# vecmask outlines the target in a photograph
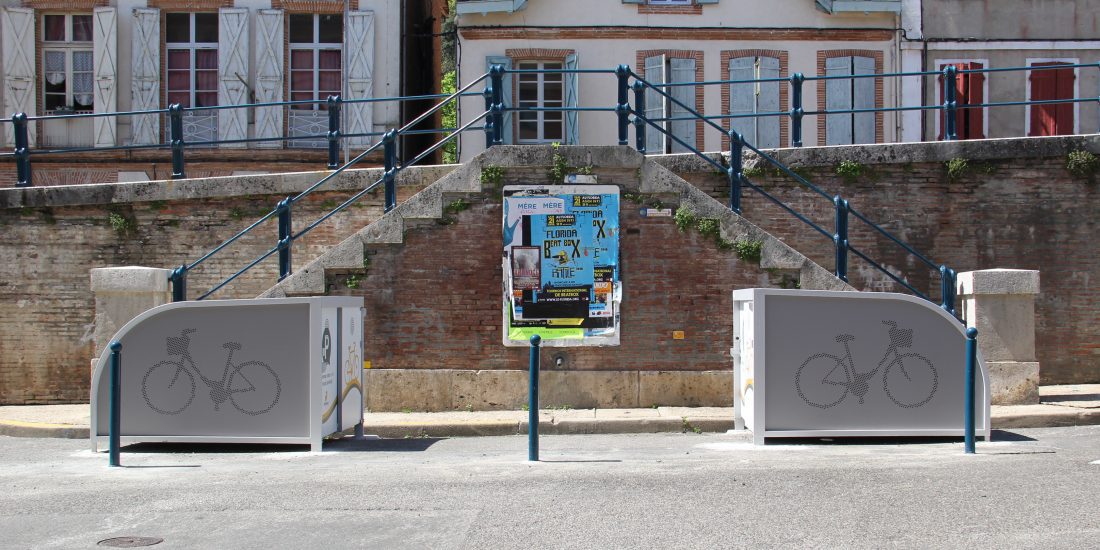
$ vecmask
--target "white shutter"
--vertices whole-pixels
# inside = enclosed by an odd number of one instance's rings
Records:
[[[372,97],[372,91],[375,42],[374,13],[370,11],[350,11],[347,16],[344,51],[347,62],[345,99],[367,99]],[[373,131],[373,123],[374,103],[358,103],[343,105],[347,127],[344,132],[350,134],[368,133]],[[373,140],[369,137],[348,138],[349,145],[362,147],[368,145]]]
[[[853,79],[853,109],[873,109],[875,105],[875,79],[871,78]],[[854,113],[853,118],[853,143],[857,144],[868,143],[875,143],[875,113]],[[853,60],[853,74],[875,74],[875,62],[873,58],[856,56]]]
[[[117,112],[117,10],[112,7],[96,7],[93,12],[93,31],[94,113]],[[109,147],[117,145],[117,117],[98,117],[93,120],[94,147]]]
[[[134,8],[133,13],[132,38],[132,103],[131,107],[132,111],[154,110],[159,108],[160,81],[160,10],[152,8]],[[159,142],[159,133],[160,117],[157,113],[148,115],[135,115],[131,117],[131,138],[133,144],[154,144]]]
[[[696,99],[696,86],[678,86],[666,89],[672,97],[687,107],[683,107],[675,103],[671,103],[671,114],[673,118],[683,118],[692,116],[688,109],[694,110]],[[671,70],[671,82],[695,82],[696,60],[692,58],[674,58],[670,60]],[[696,120],[672,120],[669,126],[671,134],[692,147],[696,147]],[[676,140],[672,140],[671,149],[672,153],[687,152],[690,150]]]
[[[284,10],[261,9],[257,12],[255,42],[256,62],[255,102],[261,103],[283,102],[284,41]],[[255,111],[255,138],[277,138],[283,136],[283,117],[284,109],[280,107],[257,107]],[[256,142],[256,147],[278,147],[282,144],[277,141]]]
[[[666,57],[662,55],[645,58],[644,72],[645,80],[652,85],[658,85],[666,83]],[[648,87],[645,92],[646,107],[645,112],[645,118],[651,121],[658,119],[665,118],[667,102],[667,98]],[[659,130],[652,126],[659,126],[667,129],[667,122],[654,122],[646,126],[646,149],[648,154],[664,154],[666,150],[666,136]]]
[[[218,105],[237,105],[249,103],[247,84],[249,52],[248,27],[248,8],[220,8],[218,25],[219,41],[219,60]],[[247,138],[247,108],[216,110],[218,119],[217,128],[218,140],[238,140]],[[220,145],[224,147],[245,147],[244,143]]]
[[[826,92],[826,110],[848,110],[852,108],[852,86],[851,79],[841,79],[825,80]],[[852,144],[852,116],[848,113],[826,115],[826,145]],[[843,76],[851,74],[851,57],[826,58],[826,76]]]
[[[730,115],[744,115],[756,113],[756,86],[752,83],[741,83],[739,84],[730,84]],[[754,57],[741,57],[729,59],[729,80],[752,80],[756,78]],[[752,118],[732,118],[730,128],[741,134],[750,143],[757,146],[756,131],[756,120]]]
[[[776,148],[780,146],[780,125],[782,118],[774,115],[757,118],[757,134],[755,146],[759,148]],[[757,98],[757,113],[774,113],[780,111],[780,81],[759,83]],[[780,75],[780,68],[779,59],[772,57],[760,57],[758,79],[778,79]]]
[[[27,8],[8,7],[3,10],[0,32],[2,36],[4,83],[4,101],[7,111],[4,116],[20,112],[32,117],[36,115],[35,49],[34,10]],[[14,146],[14,135],[9,125],[5,125],[8,131],[3,132],[5,145]],[[36,124],[28,122],[29,144],[35,144]]]

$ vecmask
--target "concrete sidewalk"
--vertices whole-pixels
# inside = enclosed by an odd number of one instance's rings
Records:
[[[659,407],[647,409],[553,409],[540,411],[540,432],[546,434],[592,434],[682,432],[720,432],[733,428],[733,409],[728,407]],[[526,433],[527,411],[452,411],[431,413],[417,412],[367,412],[365,416],[366,433],[388,438],[486,436]],[[1047,386],[1040,388],[1041,405],[992,406],[992,427],[998,429],[1091,425],[1100,424],[1100,384],[1085,385]],[[87,438],[89,427],[89,405],[62,405],[0,406],[0,435],[21,437]]]

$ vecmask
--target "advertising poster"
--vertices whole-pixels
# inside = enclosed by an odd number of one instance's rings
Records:
[[[503,265],[505,278],[505,345],[526,345],[532,335],[539,334],[546,345],[618,345],[619,304],[621,293],[619,278],[619,190],[617,186],[583,185],[539,186],[524,185],[504,187]]]
[[[361,418],[364,402],[362,344],[363,346],[363,309],[347,307],[340,308],[341,334],[340,342],[341,358],[341,378],[342,388],[340,394],[341,423],[338,429],[345,430],[354,426]]]
[[[336,431],[337,421],[335,411],[338,404],[339,390],[338,372],[337,315],[338,309],[334,307],[322,308],[322,326],[320,327],[321,337],[320,361],[321,365],[321,416],[322,428],[328,433]]]

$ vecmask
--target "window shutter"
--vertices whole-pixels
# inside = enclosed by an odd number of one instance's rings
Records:
[[[345,99],[366,99],[372,97],[374,54],[375,40],[374,11],[350,11],[347,15],[344,49],[347,62]],[[373,132],[374,104],[370,103],[344,104],[347,123],[346,133],[356,134]],[[348,138],[349,145],[363,147],[369,145],[372,139],[367,137]]]
[[[876,143],[875,112],[853,113],[853,144]],[[854,109],[872,109],[876,107],[875,96],[875,78],[861,78],[852,80],[853,96],[852,104]],[[876,74],[875,59],[867,57],[857,56],[853,58],[853,75]]]
[[[132,39],[132,61],[131,65],[132,77],[132,100],[131,109],[135,111],[154,110],[159,108],[160,82],[160,10],[153,8],[135,8],[133,12]],[[159,114],[131,116],[131,140],[133,144],[155,144],[159,142],[159,130],[160,118]]]
[[[780,124],[783,117],[775,116],[757,117],[757,142],[753,144],[760,148],[780,148]],[[759,93],[757,97],[757,113],[774,113],[780,111],[780,82],[759,82]],[[780,66],[778,58],[768,57],[761,57],[759,61],[760,65],[759,79],[776,79],[780,77]]]
[[[984,139],[984,109],[980,107],[965,109],[966,130],[965,139]],[[967,104],[979,105],[984,102],[984,86],[985,74],[981,73],[965,74],[966,92],[965,96]],[[982,63],[968,63],[966,69],[980,69],[984,67]]]
[[[260,103],[283,102],[283,91],[284,51],[283,47],[284,25],[284,10],[261,9],[257,12],[255,41],[256,59],[255,102]],[[255,138],[275,138],[283,136],[283,107],[256,107],[255,112]],[[256,142],[256,147],[278,147],[282,145],[277,140],[267,142]]]
[[[744,115],[756,113],[755,96],[756,92],[754,83],[729,84],[730,90],[730,115]],[[729,80],[755,80],[755,57],[741,57],[729,59]],[[745,118],[732,118],[730,128],[743,135],[746,140],[755,145],[757,144],[756,129],[756,118],[743,117]]]
[[[504,107],[507,109],[512,106],[512,76],[509,72],[503,76],[501,93]],[[503,114],[503,124],[502,135],[504,144],[514,144],[512,124],[512,112],[506,110]],[[488,56],[486,59],[486,71],[493,65],[501,65],[508,69],[512,69],[512,63],[511,59],[505,56]],[[487,78],[486,83],[490,82]]]
[[[696,60],[692,58],[674,58],[670,60],[672,82],[695,82]],[[696,120],[678,120],[670,122],[670,130],[673,135],[693,147],[696,145]],[[676,100],[694,110],[696,98],[696,86],[678,86],[666,89]],[[680,118],[692,116],[690,111],[672,102],[671,114],[673,118]],[[672,141],[671,148],[672,153],[689,152],[689,149],[676,141]]]
[[[661,131],[653,127],[668,128],[667,122],[655,122],[656,119],[666,118],[668,100],[653,89],[647,88],[645,92],[645,99],[646,103],[645,116],[651,123],[646,132],[646,145],[647,153],[654,154],[665,154],[667,138]],[[664,55],[646,57],[644,65],[644,76],[646,81],[654,86],[666,83],[665,71],[666,59]]]
[[[645,4],[647,0],[622,0],[623,5],[624,4]]]
[[[565,92],[565,107],[574,108],[578,106],[579,90],[579,74],[575,73],[566,73],[564,76]],[[565,115],[566,123],[566,130],[565,143],[569,145],[580,145],[579,132],[579,111],[567,111]],[[564,68],[568,70],[574,70],[578,68],[578,58],[577,54],[570,54],[565,57]]]
[[[1074,103],[1053,104],[1055,112],[1056,135],[1070,135],[1074,133]],[[1074,69],[1070,68],[1065,68],[1052,71],[1055,75],[1056,99],[1072,99],[1074,96],[1074,86],[1075,76]]]
[[[1030,127],[1029,136],[1045,136],[1054,135],[1055,123],[1055,114],[1053,103],[1044,105],[1030,105]],[[1031,101],[1039,101],[1055,99],[1056,93],[1056,84],[1054,70],[1033,70],[1030,75]],[[1032,67],[1049,66],[1049,63],[1036,63]]]
[[[219,105],[239,105],[248,103],[248,62],[249,58],[248,21],[249,10],[245,8],[219,8],[219,48],[218,61],[219,65],[218,100]],[[247,109],[224,109],[217,111],[218,122],[217,127],[219,140],[238,140],[247,138]],[[222,145],[222,147],[245,147],[244,143]]]
[[[826,92],[826,110],[830,111],[839,110],[847,110],[852,108],[852,85],[849,79],[825,80]],[[852,116],[847,113],[826,115],[826,145],[852,144]],[[826,59],[826,76],[843,76],[851,74],[852,57],[835,57]]]
[[[718,0],[696,0],[696,3],[701,5],[710,4],[716,4],[720,1]]]
[[[98,7],[93,9],[93,33],[94,113],[117,112],[117,10],[112,7]],[[98,117],[93,120],[94,147],[108,147],[117,145],[117,117]]]
[[[21,111],[29,116],[35,116],[36,112],[35,40],[34,11],[28,8],[7,7],[2,10],[2,22],[0,22],[0,32],[2,36],[4,83],[4,103],[6,110],[4,117]],[[36,124],[30,123],[28,127],[30,145],[35,144]],[[14,136],[10,129],[4,133],[4,143],[9,146],[14,145]]]

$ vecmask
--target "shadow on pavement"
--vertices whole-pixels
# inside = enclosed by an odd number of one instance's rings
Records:
[[[446,438],[420,438],[398,439],[384,439],[372,438],[356,439],[352,437],[347,437],[342,439],[326,440],[323,448],[325,452],[421,452],[426,450],[436,443]]]

